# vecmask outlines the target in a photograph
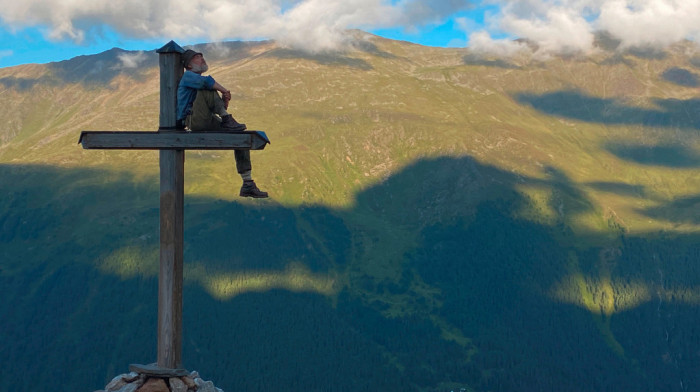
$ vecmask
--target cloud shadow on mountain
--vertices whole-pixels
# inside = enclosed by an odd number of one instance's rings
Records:
[[[464,65],[477,65],[489,67],[493,67],[505,69],[520,69],[521,67],[507,61],[507,60],[499,58],[488,58],[484,56],[476,54],[471,53],[466,55],[462,57]]]
[[[43,77],[35,79],[23,78],[19,78],[12,76],[10,77],[0,78],[0,85],[1,85],[8,89],[13,89],[21,91],[27,91],[33,88],[38,85],[51,85],[56,83],[47,77]]]
[[[663,60],[668,57],[668,53],[661,48],[658,48],[651,46],[647,47],[632,47],[625,50],[625,53],[629,54],[642,59],[651,60]]]
[[[208,62],[216,61],[227,62],[234,62],[251,57],[255,49],[270,44],[270,41],[263,40],[265,41],[229,41],[210,43],[203,43],[190,46],[185,46],[184,49],[191,49],[202,53]]]
[[[389,52],[381,50],[377,45],[367,40],[361,39],[353,42],[352,45],[353,48],[368,54],[382,58],[387,59],[396,59],[397,56]]]
[[[57,80],[62,83],[80,83],[85,85],[102,87],[109,84],[113,79],[122,74],[141,81],[143,77],[143,70],[158,66],[158,54],[154,51],[128,51],[118,48],[114,48],[98,54],[79,56],[64,61],[49,63],[48,66]]]
[[[137,81],[143,81],[145,77],[145,70],[158,66],[158,55],[153,51],[127,51],[118,48],[114,48],[98,54],[78,56],[68,60],[46,64],[49,73],[35,78],[24,78],[8,77],[0,78],[0,85],[22,91],[26,91],[38,86],[62,86],[68,84],[79,83],[87,87],[98,87],[103,88],[120,75],[125,75]]]
[[[640,197],[644,197],[646,193],[645,187],[640,185],[634,185],[625,183],[617,182],[611,182],[600,181],[596,182],[590,182],[583,184],[599,191],[616,194],[623,196]]]
[[[625,143],[610,143],[604,146],[605,149],[622,159],[644,165],[659,166],[674,168],[693,168],[700,167],[700,154],[686,146],[674,144],[652,145],[651,146]]]
[[[654,219],[671,222],[675,224],[700,224],[700,214],[695,212],[700,210],[700,194],[676,198],[670,201],[657,206],[637,210],[643,214]]]
[[[354,68],[365,71],[372,70],[373,66],[365,60],[344,55],[339,52],[327,53],[317,53],[315,54],[293,49],[278,48],[270,51],[269,55],[279,59],[302,59],[312,61],[324,66],[344,66]]]
[[[675,99],[654,99],[652,102],[655,108],[629,106],[624,101],[617,99],[602,98],[590,96],[575,90],[569,90],[543,94],[519,93],[514,96],[515,100],[523,105],[527,105],[539,111],[550,115],[569,118],[582,121],[610,125],[637,125],[653,127],[668,127],[692,129],[700,129],[700,103],[700,99],[679,100]]]
[[[700,81],[695,73],[683,68],[675,67],[671,67],[664,71],[661,75],[663,79],[680,86],[693,88],[700,86]]]
[[[647,391],[667,389],[679,370],[687,374],[686,385],[699,386],[693,358],[666,362],[663,354],[678,355],[700,351],[694,320],[699,308],[680,297],[676,301],[644,296],[655,291],[660,267],[664,274],[664,287],[692,288],[700,284],[700,275],[693,269],[680,268],[682,260],[697,254],[699,243],[695,234],[660,240],[627,236],[612,225],[608,231],[573,234],[562,216],[548,223],[526,219],[537,206],[517,190],[524,183],[545,189],[554,196],[548,208],[573,216],[592,212],[592,201],[566,174],[552,166],[544,179],[519,176],[468,157],[423,159],[357,194],[355,205],[339,208],[318,205],[284,206],[273,201],[235,202],[185,195],[185,262],[186,266],[184,364],[227,390],[269,390],[278,385],[297,391],[418,390],[470,387],[479,390],[554,390],[593,391],[607,388]],[[2,165],[0,169],[0,244],[0,283],[4,297],[0,309],[6,374],[23,374],[18,390],[64,382],[68,389],[98,389],[130,363],[154,360],[159,195],[156,177],[135,179],[130,173],[37,166]],[[584,295],[574,290],[554,299],[551,291],[570,281],[596,299],[603,281],[637,282],[648,291],[619,293],[640,296],[638,305],[607,315],[562,300]],[[310,275],[334,278],[336,294],[320,293],[306,283]],[[242,273],[255,273],[247,289],[229,296],[220,288],[237,283]],[[90,375],[65,371],[64,363],[90,363]],[[288,287],[275,284],[287,271],[302,271]],[[655,334],[669,325],[675,326],[668,341]],[[611,340],[615,341],[635,357],[620,356]],[[664,254],[666,264],[656,265],[654,253]],[[626,328],[641,321],[647,328]],[[595,185],[625,190],[614,184]]]

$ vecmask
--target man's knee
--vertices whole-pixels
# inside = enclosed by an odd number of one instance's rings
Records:
[[[216,90],[211,90],[201,89],[203,90],[198,90],[197,95],[195,99],[195,106],[197,103],[202,104],[211,110],[215,107],[216,101],[217,99],[221,100]]]

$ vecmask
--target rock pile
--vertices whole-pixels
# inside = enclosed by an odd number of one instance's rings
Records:
[[[94,392],[224,392],[219,388],[215,387],[211,381],[204,381],[196,371],[190,372],[177,368],[176,372],[141,372],[137,370],[131,369],[130,373],[118,375],[102,389]]]

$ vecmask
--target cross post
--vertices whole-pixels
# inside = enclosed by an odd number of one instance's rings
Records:
[[[183,276],[184,210],[184,149],[179,149],[160,150],[160,262],[159,279],[157,365],[164,368],[176,369],[181,367],[182,339]],[[180,57],[184,50],[172,41],[158,51],[160,70],[160,101],[159,132],[167,132],[176,129],[177,111],[177,86],[183,74],[183,68],[180,63]]]
[[[184,51],[175,41],[171,41],[156,51],[159,55],[160,77],[160,103],[159,128],[158,132],[136,131],[82,131],[79,141],[84,149],[104,149],[159,150],[160,182],[160,263],[159,274],[157,366],[132,365],[139,372],[168,373],[168,369],[178,370],[172,374],[180,374],[182,363],[183,276],[184,212],[184,154],[187,149],[222,150],[248,149],[261,150],[270,142],[265,133],[261,131],[229,132],[188,132],[177,126],[177,88],[184,71],[179,59]]]

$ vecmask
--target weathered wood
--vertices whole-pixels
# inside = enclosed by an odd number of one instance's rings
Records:
[[[269,140],[264,132],[260,131],[232,132],[187,132],[183,131],[161,132],[127,131],[120,132],[114,131],[82,131],[79,141],[84,149],[140,149],[144,150],[153,149],[174,149],[223,150],[247,149],[252,150],[260,150],[264,149]]]
[[[142,370],[171,375],[170,369],[180,373],[182,350],[183,284],[184,204],[184,156],[187,149],[219,150],[244,149],[261,150],[270,142],[265,133],[261,131],[231,132],[186,132],[177,126],[177,86],[183,74],[180,57],[184,51],[176,42],[171,41],[158,51],[160,62],[160,124],[158,132],[146,132],[82,131],[79,141],[84,149],[113,149],[160,150],[160,262],[159,281],[157,365],[152,369],[137,365]]]
[[[182,295],[183,283],[184,201],[184,150],[160,150],[160,259],[158,307],[159,311],[158,324],[158,366],[166,368],[177,368],[181,365],[182,333]]]
[[[190,375],[190,372],[184,369],[179,369],[163,368],[156,365],[158,364],[150,364],[146,365],[138,364],[130,364],[128,369],[132,372],[145,375],[147,376],[163,378],[177,377],[181,377]]]
[[[181,149],[160,149],[160,262],[159,281],[157,366],[164,368],[181,368],[182,342],[183,282],[184,207],[184,161],[185,151]],[[183,73],[183,68],[180,63],[180,56],[183,50],[172,41],[158,51],[160,60],[160,129],[176,129],[177,86]],[[169,134],[160,133],[164,136]]]
[[[161,128],[174,129],[176,124],[177,116],[177,88],[180,80],[184,74],[184,70],[181,64],[181,55],[185,50],[178,45],[173,41],[170,42],[156,51],[159,53],[160,77],[160,112],[159,123]]]

